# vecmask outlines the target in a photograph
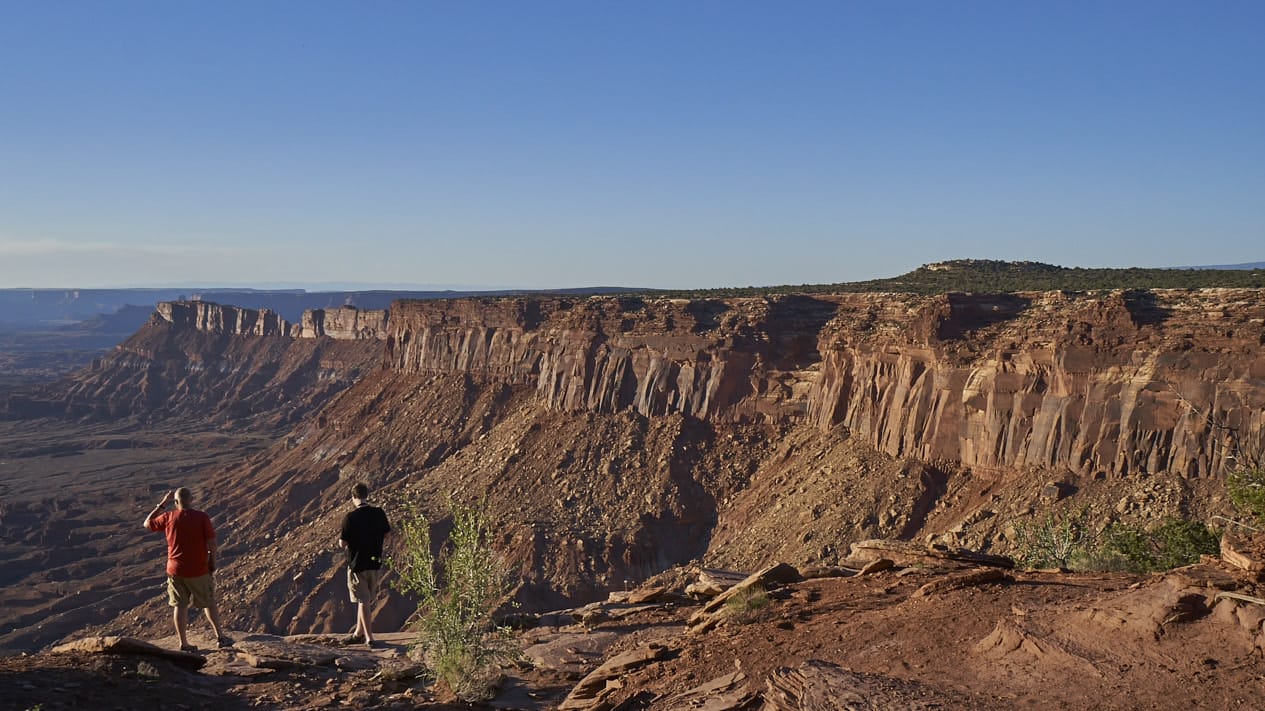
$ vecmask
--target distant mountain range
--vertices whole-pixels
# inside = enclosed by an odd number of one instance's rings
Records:
[[[1182,269],[1210,270],[1248,270],[1265,269],[1265,262],[1253,262],[1246,263],[1223,265],[1213,265],[1199,266],[1179,267]]]

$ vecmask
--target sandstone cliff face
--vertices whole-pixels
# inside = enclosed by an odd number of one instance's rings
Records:
[[[298,324],[292,324],[270,309],[249,309],[203,301],[181,302],[162,302],[157,305],[155,313],[158,318],[179,328],[210,333],[243,336],[282,336],[296,338],[312,338],[327,337],[338,340],[382,340],[386,336],[387,310],[362,310],[351,307],[306,310]]]
[[[799,419],[804,415],[819,359],[817,336],[838,306],[832,301],[794,297],[776,300],[745,299],[728,302],[596,297],[582,300],[506,300],[498,302],[403,302],[394,306],[385,354],[388,367],[407,373],[466,373],[478,379],[532,386],[546,408],[564,411],[615,412],[630,409],[646,417],[678,413],[719,423]]]
[[[1185,290],[1137,293],[908,296],[880,294],[703,301],[620,299],[401,302],[394,307],[386,343],[386,365],[403,373],[465,374],[480,380],[532,387],[542,405],[555,411],[634,412],[650,417],[677,413],[717,423],[808,421],[823,429],[841,425],[887,453],[990,469],[1039,467],[1121,475],[1165,471],[1185,476],[1205,476],[1226,466],[1230,434],[1241,444],[1259,442],[1265,422],[1265,295],[1256,290]]]

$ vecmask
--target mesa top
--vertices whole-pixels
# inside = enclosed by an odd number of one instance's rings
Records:
[[[384,536],[392,530],[382,508],[364,504],[344,516],[340,538],[347,544],[347,557],[351,572],[380,569]]]
[[[209,516],[201,511],[190,509],[176,509],[171,511],[167,511],[151,518],[149,528],[152,531],[164,530],[168,546],[168,557],[166,571],[169,576],[190,578],[199,577],[209,572],[208,559],[208,542],[216,537]]]

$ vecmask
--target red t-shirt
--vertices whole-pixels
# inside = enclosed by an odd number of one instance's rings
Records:
[[[216,537],[209,516],[202,511],[180,508],[162,513],[150,520],[150,531],[164,530],[168,546],[168,557],[166,571],[169,576],[192,578],[208,574],[208,542]]]

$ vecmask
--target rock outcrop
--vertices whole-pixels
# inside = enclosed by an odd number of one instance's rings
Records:
[[[202,301],[160,302],[156,308],[154,321],[167,321],[178,328],[223,335],[250,336],[279,336],[310,339],[326,337],[338,340],[383,340],[386,334],[388,310],[363,310],[352,307],[306,310],[299,323],[291,323],[270,309],[251,309]]]

